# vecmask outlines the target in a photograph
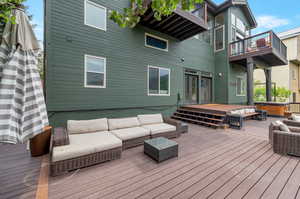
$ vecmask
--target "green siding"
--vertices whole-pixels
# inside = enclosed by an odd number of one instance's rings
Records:
[[[231,66],[228,61],[228,44],[231,39],[231,11],[237,14],[242,20],[246,20],[241,10],[237,7],[231,8],[224,11],[225,19],[225,50],[215,53],[212,45],[200,40],[193,38],[180,42],[170,37],[141,26],[131,29],[122,29],[107,18],[107,32],[84,25],[84,0],[70,1],[52,0],[46,2],[46,40],[45,44],[46,52],[46,101],[49,113],[51,125],[56,126],[65,125],[67,120],[90,119],[105,117],[110,118],[133,116],[138,114],[159,112],[170,116],[177,108],[177,94],[179,93],[184,102],[184,72],[185,68],[193,69],[213,74],[213,100],[218,103],[246,103],[246,97],[237,97],[235,81],[237,76],[245,74],[245,69],[241,66]],[[107,63],[106,67],[107,71],[107,87],[102,89],[98,88],[84,88],[84,54],[106,57]],[[147,73],[148,65],[171,68],[171,96],[147,96]],[[169,52],[152,49],[144,46],[144,39],[145,31],[169,40]],[[129,0],[110,1],[100,0],[91,0],[109,9],[121,9],[129,5]],[[224,76],[219,76],[220,72]]]
[[[189,68],[214,73],[215,65],[215,59],[213,49],[209,44],[193,38],[180,42],[169,37],[140,26],[133,29],[122,29],[108,19],[107,32],[103,31],[84,25],[84,0],[70,1],[53,0],[51,1],[46,1],[47,26],[46,41],[47,61],[46,80],[46,93],[47,107],[51,117],[51,122],[54,126],[64,124],[67,119],[89,119],[102,117],[117,117],[135,115],[139,113],[145,113],[149,112],[142,108],[132,109],[126,108],[143,107],[148,107],[172,105],[168,110],[159,109],[155,112],[161,112],[167,115],[171,114],[175,110],[177,102],[177,93],[180,93],[181,97],[184,98],[184,68]],[[84,54],[106,57],[107,61],[107,88],[102,89],[96,88],[84,88]],[[171,97],[147,96],[147,69],[148,65],[171,68]],[[144,37],[145,31],[169,40],[169,52],[152,49],[144,46]],[[114,1],[94,0],[92,1],[110,9],[119,9],[128,6],[128,0]],[[87,110],[100,110],[91,113]],[[183,63],[180,58],[185,58]],[[77,113],[76,110],[82,110]],[[57,111],[61,112],[53,114]]]

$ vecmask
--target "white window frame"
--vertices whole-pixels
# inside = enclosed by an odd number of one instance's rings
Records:
[[[214,30],[214,50],[215,52],[219,52],[225,50],[225,25],[221,25],[223,26],[216,27]],[[223,29],[223,48],[222,49],[218,49],[217,51],[216,46],[216,31],[220,29]]]
[[[85,61],[84,66],[84,87],[87,88],[106,88],[106,58],[104,57],[102,57],[90,55],[85,54],[84,63]],[[87,58],[92,58],[102,60],[104,61],[104,72],[87,71]],[[100,74],[104,74],[104,82],[103,86],[99,85],[100,86],[91,85],[87,85],[87,72],[91,72]]]
[[[246,89],[247,85],[246,86],[247,82],[245,80],[245,76],[237,76],[236,79],[236,96],[243,97],[245,97],[247,94],[247,87]],[[238,91],[238,79],[239,79],[243,80],[241,81],[244,82],[245,86],[245,93],[243,94],[239,94]]]
[[[84,7],[84,24],[86,25],[100,30],[107,31],[107,8],[103,6],[88,0],[85,0]],[[87,12],[87,8],[86,4],[89,3],[97,7],[101,8],[105,10],[105,16],[104,21],[105,27],[103,28],[98,27],[87,23],[87,18],[86,16]]]
[[[171,79],[171,69],[169,68],[160,67],[149,65],[148,64],[147,71],[147,92],[148,96],[171,96],[171,85],[170,87]],[[150,76],[149,69],[151,68],[155,68],[159,70],[158,79],[158,83],[159,87],[158,89],[159,93],[157,94],[152,94],[148,91],[150,91],[149,86],[150,88],[149,81],[150,79],[149,74]],[[169,74],[167,75],[169,75],[168,90],[169,91],[168,94],[160,94],[160,71],[161,69],[166,70],[168,70]]]
[[[166,39],[159,37],[155,35],[153,35],[149,33],[145,33],[145,38],[144,36],[145,43],[145,47],[152,48],[158,50],[165,51],[163,52],[168,52],[169,48],[169,41]],[[167,43],[167,48],[165,49],[163,49],[155,47],[152,46],[147,44],[147,36],[148,36],[164,41]]]

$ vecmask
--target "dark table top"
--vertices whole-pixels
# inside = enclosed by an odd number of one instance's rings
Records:
[[[146,143],[159,150],[161,150],[175,146],[176,146],[179,144],[174,141],[167,139],[168,138],[158,137],[160,138],[148,139],[150,140],[145,140],[145,144]]]

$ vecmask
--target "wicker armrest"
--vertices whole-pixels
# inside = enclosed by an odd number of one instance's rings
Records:
[[[300,127],[296,127],[288,126],[291,132],[300,133]]]
[[[181,122],[180,121],[176,121],[176,120],[170,118],[164,117],[163,119],[165,123],[167,123],[171,125],[176,126],[176,130],[178,131],[181,127]]]
[[[65,128],[55,128],[52,136],[53,136],[52,142],[52,146],[54,147],[59,146],[69,145],[69,137],[68,133]]]
[[[273,130],[274,139],[278,137],[279,136],[283,136],[289,138],[291,138],[291,140],[298,139],[300,142],[300,135],[299,133],[289,132],[275,130],[274,132]],[[273,139],[273,143],[275,142]],[[281,141],[280,139],[279,141]]]
[[[300,127],[300,122],[298,122],[291,120],[283,120],[283,123],[287,125],[287,126]]]

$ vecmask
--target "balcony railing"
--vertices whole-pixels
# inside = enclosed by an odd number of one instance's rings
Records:
[[[287,48],[285,45],[277,35],[272,31],[268,31],[260,34],[249,37],[243,40],[237,41],[230,43],[229,50],[229,55],[232,59],[232,57],[241,56],[261,56],[260,52],[263,53],[270,53],[270,52],[274,54],[284,61],[288,60],[287,59]]]

